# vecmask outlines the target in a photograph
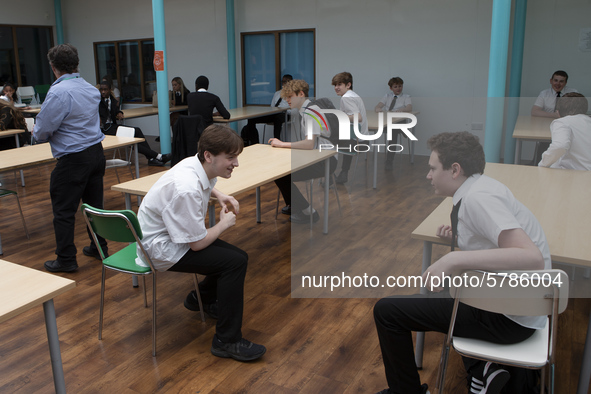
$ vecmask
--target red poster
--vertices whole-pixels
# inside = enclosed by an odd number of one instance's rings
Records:
[[[164,71],[164,66],[163,51],[155,51],[154,54],[154,62],[153,60],[154,66],[154,70],[157,71]]]

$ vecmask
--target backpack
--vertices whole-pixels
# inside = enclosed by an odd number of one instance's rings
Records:
[[[333,114],[323,114],[327,121],[328,129],[330,133],[330,137],[325,137],[334,145],[344,146],[345,145],[350,145],[350,141],[339,140],[339,122],[337,116]],[[313,105],[317,106],[321,109],[336,109],[334,105],[330,99],[326,98],[319,98],[310,102],[308,106],[305,107],[305,109]]]

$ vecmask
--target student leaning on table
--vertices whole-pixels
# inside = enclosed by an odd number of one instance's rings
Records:
[[[553,121],[550,126],[552,137],[552,141],[549,147],[542,155],[542,159],[538,165],[541,167],[546,167],[581,170],[591,170],[591,117],[586,115],[588,108],[588,101],[581,93],[569,93],[557,100],[557,110],[562,117]]]
[[[15,108],[8,102],[0,99],[0,134],[3,130],[16,129],[23,129],[27,131],[19,135],[19,139],[20,147],[30,142],[30,133],[27,128],[22,112]],[[4,138],[0,138],[0,150],[3,150],[16,148],[16,141],[14,138],[6,137]]]
[[[485,160],[483,149],[476,137],[467,132],[444,133],[431,137],[428,141],[431,152],[427,177],[437,194],[445,196],[453,196],[457,227],[439,226],[436,234],[452,244],[452,252],[445,255],[429,267],[422,278],[458,275],[467,270],[476,269],[493,271],[519,269],[523,270],[551,268],[551,259],[546,238],[541,226],[533,214],[515,198],[506,186],[484,174]],[[449,327],[454,301],[448,294],[439,294],[407,296],[381,299],[374,307],[374,316],[389,388],[380,393],[423,394],[427,392],[427,384],[421,385],[414,358],[412,331],[434,331],[447,333]],[[482,339],[501,344],[518,343],[528,338],[538,329],[544,327],[545,317],[508,316],[480,310],[460,303],[454,334],[461,337]],[[464,363],[471,379],[471,392],[492,394],[499,393],[509,378],[509,372],[496,365],[465,358]],[[514,368],[512,381],[527,374],[525,370]],[[512,386],[511,393],[524,393],[523,388]],[[460,251],[453,251],[456,235]]]
[[[105,138],[100,129],[98,109],[100,100],[100,93],[96,88],[81,78],[78,69],[79,60],[77,49],[68,43],[52,47],[48,53],[49,63],[57,79],[52,85],[37,117],[33,135],[36,140],[42,142],[49,141],[53,156],[58,160],[50,178],[50,193],[54,218],[53,220],[56,242],[56,260],[46,261],[44,265],[47,270],[54,272],[71,272],[78,268],[76,257],[77,250],[74,243],[75,219],[80,200],[94,207],[103,208],[103,178],[105,171],[105,159],[101,142]],[[90,246],[83,247],[84,254],[100,259],[100,255],[91,237]],[[101,247],[107,256],[107,243],[103,238],[98,238]]]
[[[312,117],[312,110],[317,112],[321,110],[318,106],[312,105],[308,98],[309,86],[304,80],[291,80],[284,85],[281,92],[282,99],[286,100],[292,110],[292,117],[301,118],[301,122],[296,122],[296,135],[298,140],[294,142],[285,142],[273,137],[268,141],[273,147],[310,150],[319,148],[319,144],[331,145],[329,139],[331,131],[319,125]],[[317,211],[310,212],[310,205],[293,182],[325,177],[325,160],[291,174],[274,181],[280,190],[286,204],[282,210],[283,214],[290,215],[291,223],[308,223],[312,214],[314,223],[320,219]],[[330,173],[334,173],[337,163],[336,157],[330,157]],[[312,136],[305,136],[308,122],[312,125]]]
[[[578,90],[567,87],[566,86],[568,79],[568,75],[565,71],[559,70],[554,72],[550,80],[551,87],[542,91],[541,91],[532,107],[531,114],[533,116],[556,118],[560,117],[556,108],[556,99],[568,93],[575,92]]]
[[[184,159],[169,170],[152,186],[143,200],[138,212],[138,219],[144,236],[142,243],[157,269],[206,275],[204,280],[199,284],[204,310],[211,317],[218,320],[210,352],[216,356],[244,361],[256,360],[266,352],[265,346],[255,344],[243,338],[241,331],[243,312],[243,293],[248,257],[247,253],[235,246],[223,241],[219,237],[224,231],[235,225],[240,203],[235,198],[224,194],[215,188],[217,177],[230,178],[234,167],[238,167],[238,156],[243,150],[243,140],[232,130],[222,125],[212,125],[205,129],[199,140],[197,155]],[[205,225],[205,218],[211,194],[217,199],[221,206],[220,221],[208,230]],[[188,294],[184,304],[187,309],[198,312],[199,308],[195,290]],[[147,265],[138,259],[137,264]]]

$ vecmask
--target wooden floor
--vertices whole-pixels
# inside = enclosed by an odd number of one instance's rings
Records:
[[[108,275],[103,341],[97,340],[101,266],[99,262],[82,254],[81,248],[89,243],[82,217],[78,214],[76,228],[79,270],[63,276],[77,281],[77,288],[54,299],[67,388],[70,393],[150,393],[154,392],[219,393],[373,393],[387,387],[371,310],[377,298],[395,292],[391,289],[354,287],[341,289],[302,288],[302,275],[375,275],[383,279],[388,275],[420,274],[422,243],[411,239],[410,232],[442,201],[433,192],[425,176],[428,169],[426,157],[417,157],[415,165],[410,165],[406,155],[397,156],[394,171],[385,172],[381,161],[376,191],[365,174],[371,174],[371,159],[367,165],[362,154],[353,186],[338,186],[342,212],[340,216],[335,197],[331,194],[329,235],[322,235],[320,222],[311,231],[307,225],[291,226],[284,214],[275,219],[276,188],[272,183],[262,187],[262,224],[255,223],[254,192],[239,196],[241,211],[236,226],[223,234],[222,238],[246,250],[250,256],[245,288],[243,336],[268,348],[265,356],[256,362],[244,363],[214,357],[209,350],[216,322],[209,318],[202,324],[197,313],[186,310],[181,304],[192,286],[191,276],[166,272],[158,275],[158,357],[151,356],[151,308],[143,308],[141,288],[133,288],[128,276],[116,274]],[[26,187],[16,186],[13,173],[0,174],[2,186],[18,190],[32,239],[26,239],[15,202],[5,197],[0,204],[0,230],[5,260],[42,270],[44,261],[55,258],[51,208],[49,197],[49,178],[53,165],[25,169]],[[38,307],[0,325],[0,393],[52,393],[53,385],[42,308]],[[576,387],[590,304],[588,300],[574,300],[561,316],[556,379],[556,393],[574,393]],[[434,388],[442,334],[427,333],[422,380]],[[446,393],[467,393],[461,361],[454,353],[448,373]],[[117,181],[114,170],[108,170],[105,179],[105,208],[123,209],[123,195],[109,191]],[[142,158],[141,175],[163,170],[148,166]],[[321,188],[316,184],[314,190],[316,205],[321,207]],[[447,252],[447,248],[435,247],[434,259]],[[129,172],[120,169],[121,182],[131,179]],[[110,252],[118,250],[122,245],[110,244]]]

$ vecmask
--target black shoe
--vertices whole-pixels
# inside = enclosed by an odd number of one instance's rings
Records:
[[[100,254],[96,248],[93,248],[89,246],[87,246],[83,248],[83,254],[90,257],[93,257],[97,259],[102,261]],[[105,258],[108,257],[109,257],[109,255],[107,251],[103,251]]]
[[[214,335],[211,348],[211,353],[217,357],[228,358],[232,358],[239,361],[250,361],[258,359],[265,354],[266,348],[262,345],[255,344],[243,338],[237,342],[233,343],[224,343],[220,341],[216,335]]]
[[[336,182],[338,184],[343,184],[347,182],[348,180],[348,171],[343,169],[337,177]]]
[[[303,224],[311,222],[310,221],[310,216],[305,214],[302,212],[298,213],[292,213],[289,220],[293,223],[299,224]],[[312,218],[313,223],[317,223],[320,219],[319,215],[317,211],[315,211]]]
[[[187,296],[184,302],[184,306],[189,310],[194,311],[199,311],[200,309],[195,290],[192,290]],[[203,304],[204,312],[209,316],[214,319],[218,319],[218,311],[217,302],[210,304]]]
[[[499,367],[498,365],[487,361],[483,374],[484,376],[483,380],[484,388],[480,392],[480,394],[499,394],[503,388],[510,378],[510,375],[508,371]]]
[[[292,206],[288,205],[286,206],[281,209],[281,213],[287,215],[291,215],[291,207]]]
[[[162,156],[160,160],[163,164],[165,164],[171,160],[172,154],[170,153],[166,153],[168,154],[162,154]]]
[[[47,270],[51,272],[72,272],[76,270],[77,270],[78,266],[76,262],[67,265],[59,263],[58,260],[52,260],[44,262],[44,265]]]
[[[162,161],[155,158],[153,158],[148,160],[148,165],[151,166],[162,166],[165,164]]]
[[[388,170],[393,170],[393,161],[389,160],[387,161],[386,161],[385,165],[385,169]]]

